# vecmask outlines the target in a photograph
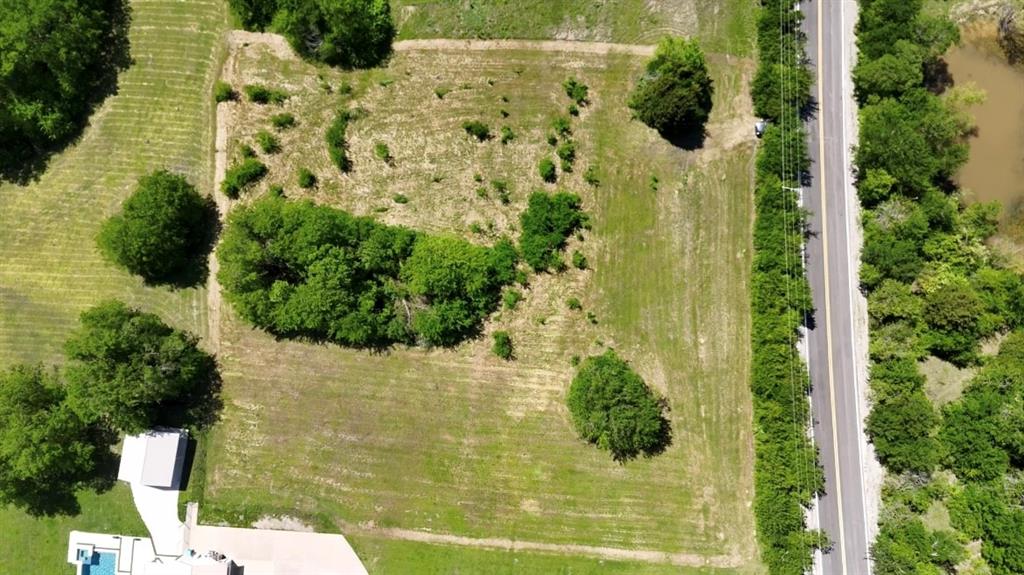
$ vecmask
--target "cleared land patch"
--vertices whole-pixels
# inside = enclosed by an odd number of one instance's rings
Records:
[[[515,309],[495,313],[483,337],[452,350],[395,349],[379,354],[274,339],[245,325],[225,306],[220,328],[227,405],[223,422],[212,434],[206,460],[205,518],[247,523],[266,515],[297,514],[318,525],[374,536],[406,530],[467,537],[645,551],[691,557],[690,564],[757,570],[752,515],[748,281],[750,258],[752,119],[746,94],[753,63],[735,58],[711,57],[717,92],[705,150],[689,153],[671,147],[638,122],[629,122],[624,100],[645,59],[627,54],[551,53],[531,50],[471,51],[446,49],[399,52],[387,69],[353,73],[319,70],[255,42],[227,61],[225,78],[237,87],[254,82],[285,89],[292,96],[280,107],[228,103],[227,157],[234,159],[275,114],[292,112],[297,126],[279,132],[281,152],[261,157],[271,171],[250,195],[282,183],[289,197],[307,197],[388,223],[490,243],[502,234],[517,235],[518,218],[530,191],[563,189],[581,194],[594,226],[566,250],[582,250],[594,269],[534,275]],[[612,344],[651,385],[669,398],[675,441],[664,455],[622,466],[575,438],[564,403],[573,355],[596,353]],[[555,151],[544,141],[554,117],[565,114],[569,102],[560,85],[571,74],[590,86],[591,102],[571,124],[578,149],[575,170],[554,186],[541,182],[536,163]],[[327,156],[323,138],[345,84],[351,86],[351,106],[366,110],[347,130],[352,171],[342,175]],[[466,120],[483,120],[495,134],[506,124],[517,134],[511,143],[474,141],[461,127]],[[517,361],[507,363],[491,355],[489,331],[507,329],[516,344]],[[300,166],[317,174],[317,187],[305,191],[295,183]],[[508,205],[499,201],[490,180],[506,180],[510,191]],[[602,184],[594,190],[582,180],[587,166],[596,165]],[[376,143],[387,143],[392,163],[375,155]],[[580,299],[583,310],[568,309],[571,296]]]

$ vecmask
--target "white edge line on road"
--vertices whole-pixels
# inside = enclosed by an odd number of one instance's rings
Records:
[[[858,440],[857,449],[862,499],[865,499],[864,464],[862,444],[866,441],[860,409],[861,394],[859,372],[857,368],[858,356],[856,346],[856,326],[853,302],[857,289],[855,277],[853,246],[850,240],[850,213],[844,220],[844,229],[846,238],[848,255],[847,260],[849,270],[850,296],[848,300],[850,311],[850,342],[855,398],[854,402]],[[843,89],[841,94],[843,123],[841,133],[844,164],[844,199],[848,211],[851,205],[849,195],[853,185],[851,181],[850,152],[846,129],[847,105],[846,79],[850,77],[850,63],[847,51],[846,22],[846,0],[840,2],[840,29],[843,74]],[[870,549],[867,512],[867,504],[866,499],[861,507],[864,529],[865,545]],[[865,559],[867,567],[867,575],[871,575],[872,567],[869,553]],[[854,203],[854,212],[858,206]]]

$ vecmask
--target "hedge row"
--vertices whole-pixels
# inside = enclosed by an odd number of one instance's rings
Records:
[[[758,18],[758,38],[761,62],[751,94],[760,115],[769,121],[757,159],[752,308],[752,389],[754,401],[755,448],[755,516],[762,557],[773,575],[803,575],[812,565],[813,550],[825,543],[820,533],[806,530],[805,514],[814,494],[822,489],[824,480],[815,449],[807,434],[809,376],[796,348],[800,327],[813,308],[801,257],[805,228],[804,214],[793,191],[808,168],[805,136],[800,113],[808,101],[809,74],[802,65],[803,39],[798,30],[802,15],[788,0],[764,0]]]

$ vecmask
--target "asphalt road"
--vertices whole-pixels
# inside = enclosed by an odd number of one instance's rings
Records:
[[[849,206],[855,206],[849,151],[854,143],[846,131],[846,115],[856,113],[844,98],[844,79],[849,79],[850,67],[847,18],[855,18],[851,0],[808,0],[801,4],[806,17],[803,25],[808,38],[807,49],[816,83],[812,90],[819,109],[807,125],[811,160],[811,184],[803,190],[804,205],[810,212],[810,237],[807,244],[806,260],[815,311],[807,342],[812,391],[811,396],[814,436],[825,472],[825,492],[816,506],[818,523],[834,543],[830,552],[821,555],[820,572],[826,575],[867,575],[871,574],[861,454],[862,427],[859,402],[860,386],[866,385],[857,376],[853,310],[858,264],[851,248]]]

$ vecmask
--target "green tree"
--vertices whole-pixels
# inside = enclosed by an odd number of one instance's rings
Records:
[[[712,108],[713,84],[708,72],[703,52],[696,41],[682,38],[666,37],[659,42],[654,58],[648,63],[645,73],[630,96],[628,104],[637,118],[666,137],[672,139],[676,137],[702,133]]]
[[[528,198],[528,208],[519,216],[522,232],[520,238],[520,249],[524,260],[536,271],[544,271],[561,261],[557,254],[564,246],[569,236],[581,227],[587,225],[587,216],[581,209],[581,199],[575,194],[561,192],[551,195],[541,192],[535,192]]]
[[[274,21],[274,26],[283,33],[296,51],[306,57],[344,68],[369,68],[379,65],[390,56],[392,49],[391,45],[396,32],[392,21],[389,2],[385,0],[279,0],[280,9]]]
[[[26,167],[33,167],[30,157],[68,140],[81,128],[92,106],[113,90],[119,70],[126,68],[130,61],[128,42],[129,5],[125,0],[1,0],[0,5],[0,126],[0,174],[23,175]]]
[[[160,170],[140,178],[135,191],[124,203],[121,213],[111,217],[103,225],[97,239],[99,248],[106,258],[151,283],[173,283],[181,285],[190,285],[201,281],[206,271],[206,256],[210,248],[218,218],[216,207],[211,198],[200,195],[184,177]]]
[[[65,404],[65,389],[54,373],[45,372],[39,367],[14,366],[0,373],[0,504],[11,504],[35,515],[68,514],[77,513],[76,491],[98,480],[98,470],[110,457],[109,447],[114,438],[100,427],[87,424]]]
[[[885,522],[881,528],[871,551],[875,566],[875,572],[879,575],[898,575],[915,574],[922,575],[952,573],[955,566],[966,557],[966,552],[953,533],[946,531],[931,531],[926,528],[920,519],[901,519]]]
[[[246,30],[262,31],[271,24],[272,20],[278,9],[278,0],[229,0],[229,4],[233,12],[239,19]]]
[[[82,312],[80,326],[66,342],[65,349],[69,363],[66,371],[69,405],[84,421],[105,423],[124,433],[138,433],[158,425],[183,425],[196,428],[212,423],[220,406],[219,397],[220,381],[215,358],[199,348],[196,336],[169,327],[155,315],[130,308],[121,302],[111,300]]]
[[[507,361],[514,359],[514,350],[511,337],[507,331],[496,331],[493,335],[493,339],[492,352],[498,357]]]
[[[885,97],[898,97],[907,92],[922,85],[924,80],[924,51],[917,45],[905,40],[901,40],[896,43],[892,52],[875,59],[867,59],[859,61],[854,71],[855,92],[862,105],[872,96]]]
[[[671,427],[664,413],[667,408],[664,400],[651,391],[640,377],[611,349],[599,356],[592,356],[583,361],[570,387],[567,401],[574,425],[581,438],[611,452],[615,461],[625,461],[641,455],[652,456],[661,452],[671,443]]]

